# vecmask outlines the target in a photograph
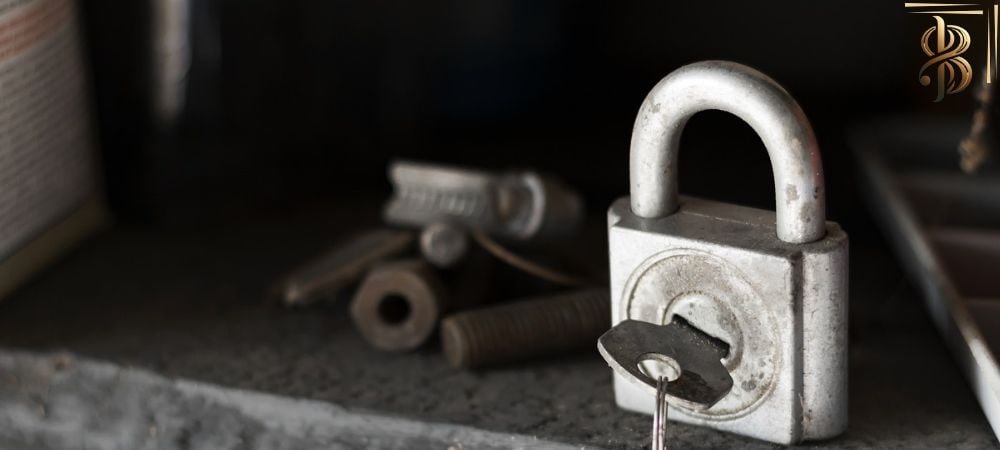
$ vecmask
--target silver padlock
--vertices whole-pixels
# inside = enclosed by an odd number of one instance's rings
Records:
[[[645,98],[634,125],[630,150],[630,197],[618,199],[608,210],[612,320],[615,325],[626,318],[667,325],[678,315],[690,324],[729,345],[729,353],[722,361],[733,377],[733,390],[705,411],[670,405],[669,418],[783,444],[832,437],[844,431],[847,424],[847,349],[848,235],[835,223],[826,221],[822,164],[818,146],[808,119],[793,98],[776,81],[753,69],[733,62],[707,61],[684,66],[662,79]],[[678,195],[677,156],[682,129],[693,114],[710,109],[727,111],[747,121],[762,139],[772,164],[776,194],[776,212]],[[620,407],[652,414],[655,408],[653,396],[617,374],[614,381],[616,400]]]

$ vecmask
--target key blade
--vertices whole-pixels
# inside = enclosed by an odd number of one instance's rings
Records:
[[[675,361],[680,369],[680,375],[666,386],[666,394],[670,403],[700,410],[709,408],[728,394],[733,386],[732,377],[720,360],[728,354],[728,348],[722,343],[687,323],[675,321],[663,326],[635,320],[624,320],[599,338],[598,347],[600,353],[616,373],[626,378],[652,395],[656,394],[656,380],[643,373],[639,366],[641,362],[651,359],[651,355],[662,355]]]

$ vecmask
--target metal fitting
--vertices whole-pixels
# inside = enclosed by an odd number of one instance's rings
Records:
[[[500,175],[466,168],[401,161],[390,162],[388,173],[395,192],[383,212],[386,222],[394,225],[422,227],[437,222],[446,221],[507,238],[523,241],[567,237],[581,224],[583,214],[583,202],[578,194],[560,181],[530,171],[505,173]]]
[[[361,283],[350,306],[353,322],[367,342],[379,350],[390,351],[405,351],[417,348],[430,338],[447,304],[447,293],[442,282],[432,268],[422,260],[404,260],[384,264],[373,269]]]
[[[408,230],[376,229],[356,235],[340,243],[318,258],[309,262],[285,277],[275,289],[278,297],[287,305],[303,305],[332,294],[360,280],[372,266],[382,261],[399,256],[410,249],[415,239],[414,233]]]
[[[419,238],[419,246],[421,254],[427,261],[436,267],[444,269],[453,268],[465,260],[470,250],[470,239],[466,230],[461,226],[445,222],[435,222],[423,228]]]
[[[531,298],[509,303],[456,313],[445,318],[441,324],[441,337],[443,350],[447,360],[454,368],[474,368],[593,348],[593,344],[610,326],[609,292],[606,288],[574,291],[546,297]]]

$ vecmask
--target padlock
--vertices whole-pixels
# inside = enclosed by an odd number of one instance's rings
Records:
[[[707,61],[683,66],[662,79],[645,98],[634,125],[630,148],[630,196],[613,202],[608,213],[612,324],[628,319],[667,325],[677,316],[698,329],[726,343],[730,349],[722,361],[733,377],[733,390],[705,411],[671,405],[669,419],[785,444],[832,437],[844,431],[847,424],[847,347],[848,237],[836,223],[825,221],[825,198],[821,156],[810,123],[795,100],[771,78],[751,68],[731,62]],[[776,212],[678,195],[677,156],[682,129],[693,114],[708,109],[727,111],[746,121],[763,140],[772,166],[776,193]],[[655,398],[617,374],[614,381],[615,398],[621,408],[652,414]]]

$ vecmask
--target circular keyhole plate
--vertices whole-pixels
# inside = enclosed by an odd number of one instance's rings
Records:
[[[773,317],[764,301],[743,273],[722,259],[706,252],[690,249],[674,249],[654,255],[639,266],[626,283],[624,295],[624,318],[664,324],[679,316],[695,327],[729,345],[729,353],[722,361],[734,379],[733,390],[711,408],[699,411],[680,407],[687,415],[722,420],[736,418],[751,412],[773,389],[776,375],[781,365],[779,343]]]

